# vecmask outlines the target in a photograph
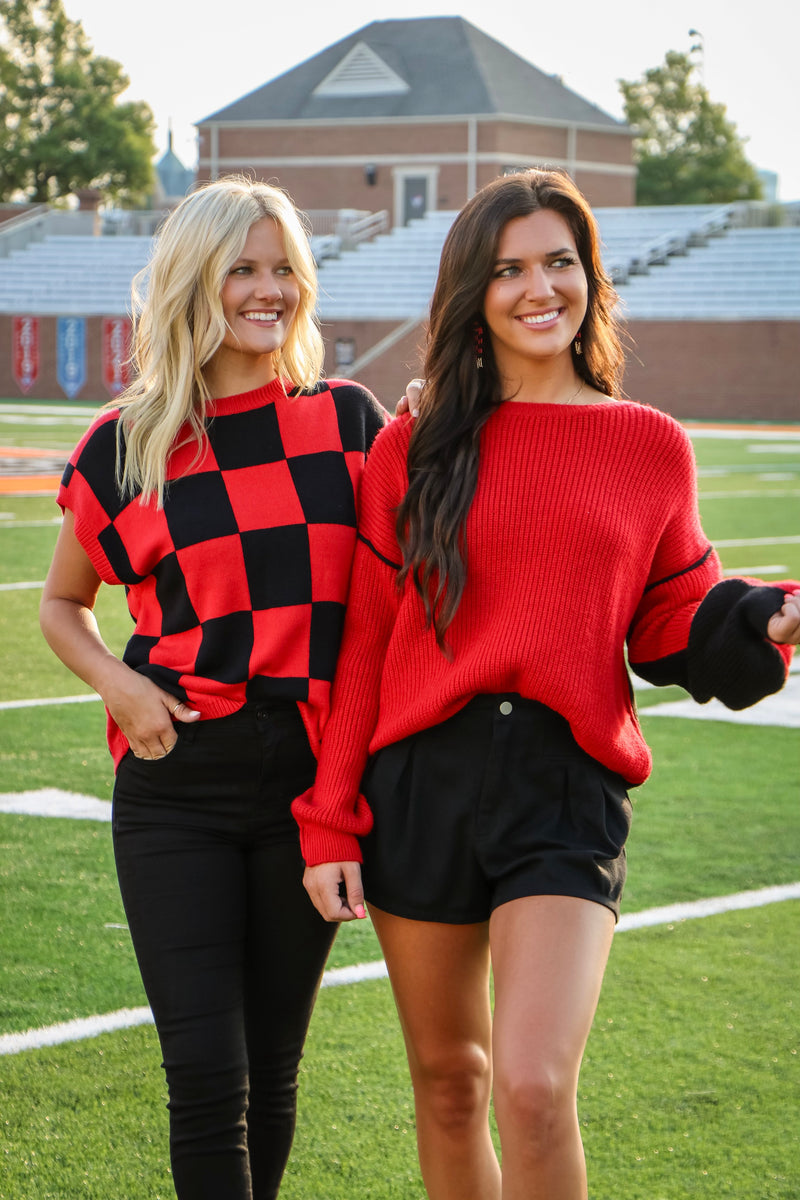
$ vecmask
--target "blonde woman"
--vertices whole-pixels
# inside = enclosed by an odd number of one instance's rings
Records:
[[[131,935],[160,1038],[169,1091],[171,1162],[180,1200],[266,1200],[276,1196],[293,1137],[297,1068],[316,992],[335,929],[318,915],[302,888],[302,863],[289,801],[311,783],[336,660],[355,536],[355,499],[365,456],[386,415],[369,392],[345,380],[320,381],[323,347],[315,320],[316,276],[306,232],[289,198],[279,189],[237,177],[213,183],[188,196],[164,222],[148,271],[146,300],[135,289],[135,381],[116,406],[102,411],[74,451],[57,497],[65,516],[41,602],[41,629],[58,658],[99,693],[108,711],[108,739],[116,770],[112,827],[116,862]],[[120,661],[104,644],[92,612],[102,582],[125,586],[135,629]]]

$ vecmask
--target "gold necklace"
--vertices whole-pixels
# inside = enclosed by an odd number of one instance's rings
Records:
[[[568,400],[563,403],[568,405],[572,403],[580,394],[583,389],[585,381],[581,379],[579,386],[575,392]]]

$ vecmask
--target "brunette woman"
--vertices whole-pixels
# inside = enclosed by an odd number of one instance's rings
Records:
[[[688,435],[664,412],[619,399],[622,355],[613,315],[615,296],[602,268],[596,225],[584,198],[562,173],[530,171],[492,182],[469,202],[448,233],[432,305],[424,387],[417,420],[397,420],[380,434],[368,462],[360,496],[359,534],[343,646],[315,787],[296,800],[308,889],[322,915],[334,922],[362,915],[364,893],[384,952],[403,1028],[415,1095],[420,1163],[430,1200],[586,1200],[587,1184],[576,1106],[578,1074],[618,916],[631,811],[626,789],[645,780],[652,762],[635,714],[625,655],[636,672],[656,684],[680,683],[702,702],[714,695],[738,709],[781,687],[800,631],[800,585],[725,579],[698,519],[694,462]],[[488,1110],[492,1093],[502,1148],[502,1170],[489,1137]],[[494,1018],[489,1008],[490,969],[495,985]]]

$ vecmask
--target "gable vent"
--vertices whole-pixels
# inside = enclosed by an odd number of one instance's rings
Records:
[[[322,97],[352,97],[402,94],[410,90],[409,85],[395,72],[365,42],[358,42],[314,90],[313,94]]]

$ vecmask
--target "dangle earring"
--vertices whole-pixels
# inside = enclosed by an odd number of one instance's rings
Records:
[[[473,326],[473,345],[476,363],[476,369],[483,369],[483,345],[484,331],[483,324],[477,317]]]
[[[573,343],[574,347],[575,354],[579,357],[583,355],[582,342],[582,335],[580,329],[576,335]]]

